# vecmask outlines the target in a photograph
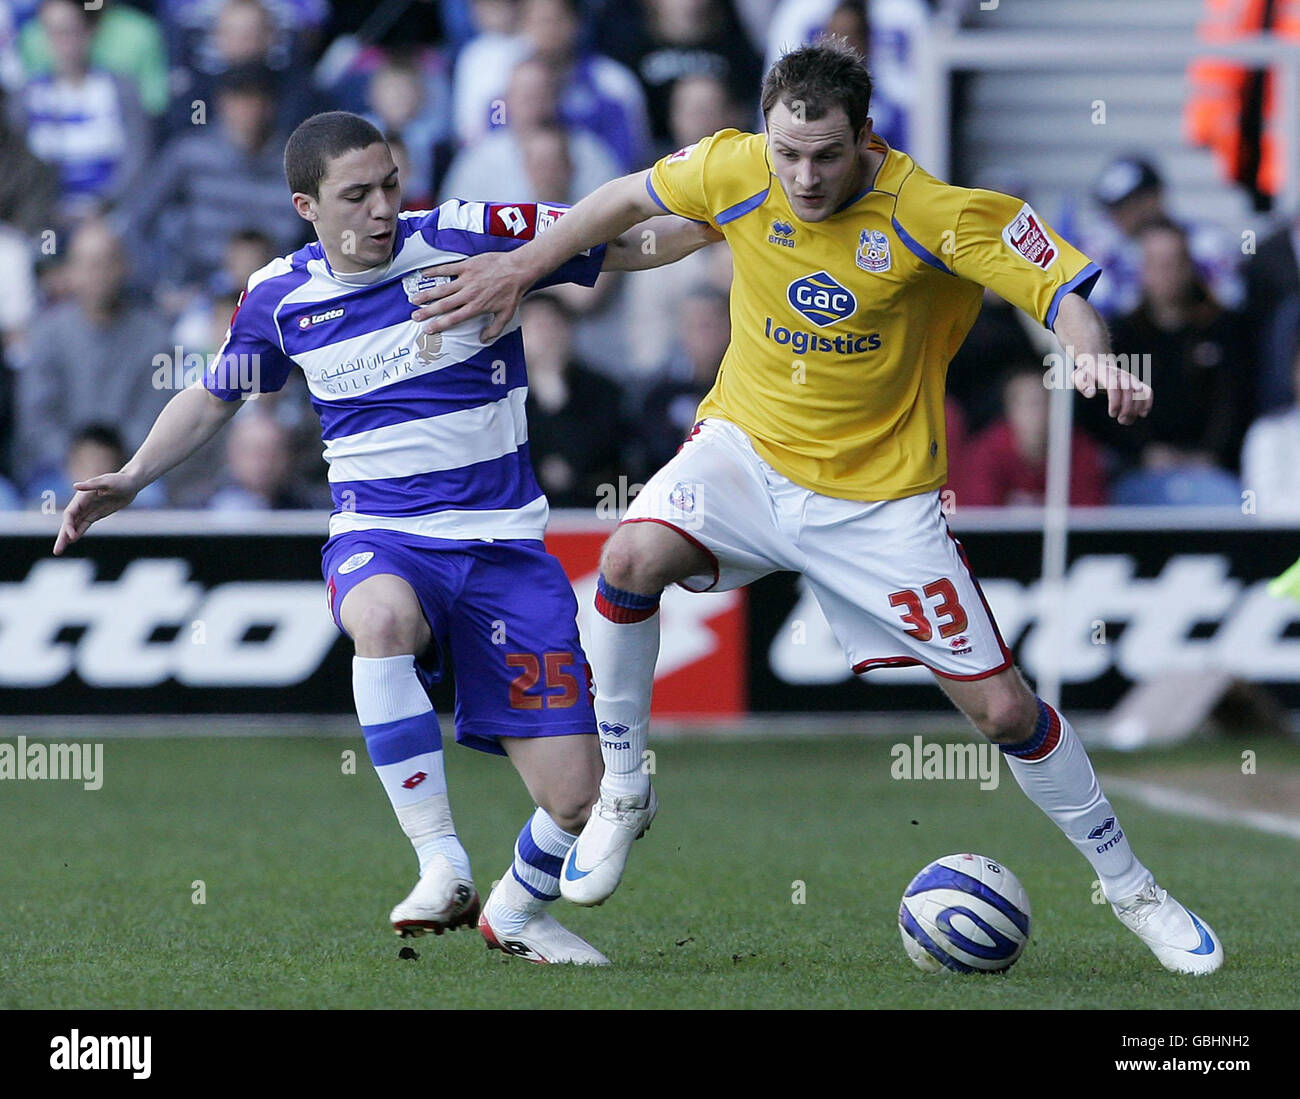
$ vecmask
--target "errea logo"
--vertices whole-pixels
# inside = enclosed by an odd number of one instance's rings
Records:
[[[824,327],[850,317],[858,309],[855,295],[823,270],[796,280],[789,284],[787,292],[788,302],[806,319],[820,327]]]

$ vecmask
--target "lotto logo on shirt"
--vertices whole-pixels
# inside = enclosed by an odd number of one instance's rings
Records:
[[[1059,255],[1059,248],[1049,237],[1036,213],[1029,205],[1025,204],[1011,223],[1004,228],[1002,235],[1005,242],[1015,251],[1039,268],[1045,270],[1050,268]]]

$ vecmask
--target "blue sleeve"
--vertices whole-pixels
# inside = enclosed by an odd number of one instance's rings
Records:
[[[543,203],[489,203],[469,202],[453,199],[444,203],[437,212],[436,226],[431,233],[426,229],[425,238],[436,248],[467,255],[514,250],[546,230],[569,209],[568,205]],[[538,289],[567,282],[590,287],[600,272],[605,256],[605,245],[601,244],[573,257],[529,288]]]
[[[252,290],[243,293],[232,316],[226,339],[209,364],[203,376],[203,387],[221,399],[227,401],[280,390],[285,384],[294,364],[282,350],[272,311],[273,296]]]

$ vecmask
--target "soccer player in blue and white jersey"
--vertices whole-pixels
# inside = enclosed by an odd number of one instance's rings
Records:
[[[53,550],[57,554],[212,437],[251,396],[280,389],[295,366],[303,371],[321,426],[335,507],[322,557],[331,614],[355,645],[353,693],[370,758],[421,864],[419,882],[390,915],[394,930],[406,936],[477,924],[490,945],[536,962],[606,964],[606,956],[556,922],[545,909],[559,894],[559,868],[596,800],[603,767],[596,736],[589,670],[576,629],[576,600],[561,566],[543,547],[548,506],[531,470],[524,410],[527,384],[519,322],[513,317],[495,340],[482,343],[483,317],[435,336],[411,319],[413,294],[439,281],[436,266],[480,253],[514,249],[561,217],[564,207],[448,200],[433,211],[401,214],[398,171],[380,132],[356,115],[333,111],[304,121],[285,145],[285,170],[296,210],[315,227],[318,241],[252,275],[222,346],[201,381],[169,401],[140,450],[119,471],[78,482]],[[538,807],[519,833],[512,865],[482,908],[449,806],[439,723],[427,694],[449,655],[456,669],[456,740],[511,759]],[[589,286],[602,269],[629,269],[670,263],[717,237],[705,227],[674,216],[658,220],[654,250],[621,238],[576,256],[538,281],[537,286],[569,281]]]

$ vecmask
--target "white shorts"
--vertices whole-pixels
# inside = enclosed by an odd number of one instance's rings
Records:
[[[700,423],[677,455],[653,476],[629,506],[624,522],[658,522],[679,532],[709,556],[712,572],[681,581],[691,591],[722,591],[741,587],[773,571],[802,573],[856,674],[882,667],[922,664],[941,676],[961,680],[983,679],[1010,668],[1013,661],[958,542],[949,531],[936,491],[893,500],[866,502],[827,497],[794,484],[757,455],[744,432],[728,422],[712,419]]]

